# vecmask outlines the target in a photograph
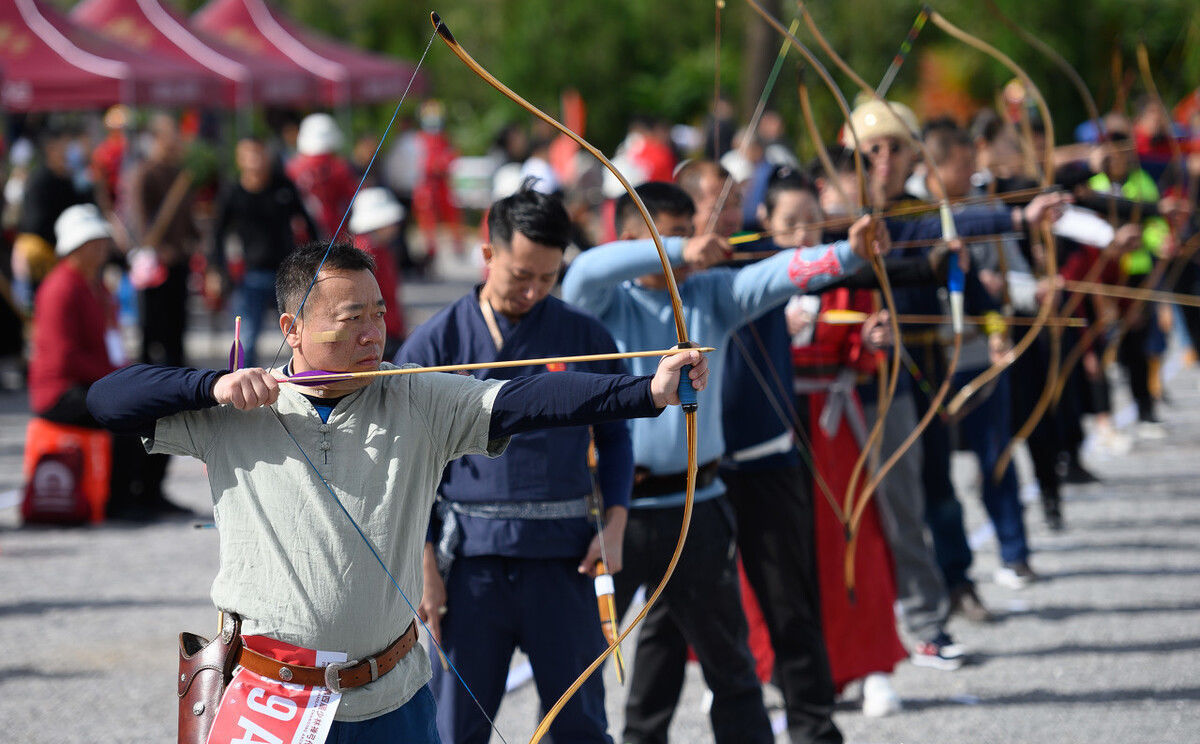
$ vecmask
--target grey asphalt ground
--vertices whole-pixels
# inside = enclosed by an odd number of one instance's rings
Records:
[[[1045,580],[1019,592],[990,582],[996,563],[995,544],[987,538],[976,489],[978,474],[971,461],[956,455],[955,480],[979,545],[974,570],[983,598],[1001,617],[994,625],[975,626],[956,619],[950,630],[973,650],[975,663],[953,673],[899,665],[894,681],[906,710],[881,720],[862,717],[853,691],[841,703],[835,718],[851,742],[1200,742],[1200,498],[1195,485],[1200,479],[1200,371],[1184,368],[1167,386],[1172,403],[1162,409],[1168,440],[1138,443],[1125,457],[1091,456],[1089,464],[1104,482],[1066,491],[1067,531],[1055,534],[1043,528],[1036,505],[1026,510],[1036,568]],[[16,507],[0,505],[0,742],[167,742],[175,739],[176,636],[182,630],[213,634],[217,617],[206,595],[217,566],[216,533],[191,526],[211,512],[203,469],[197,461],[175,459],[167,486],[170,495],[201,513],[197,518],[139,526],[108,524],[82,529],[20,528]],[[0,495],[19,487],[27,407],[23,393],[0,393]],[[672,741],[703,744],[712,740],[702,706],[703,684],[693,663],[672,729]],[[528,740],[541,710],[532,684],[525,684],[506,698],[496,723],[510,744]],[[464,268],[456,282],[409,286],[406,296],[417,321],[468,287],[472,274]],[[193,354],[215,364],[229,342],[199,332],[188,340]],[[624,696],[609,667],[605,670],[611,731],[619,737]],[[777,706],[779,694],[768,687],[767,699]],[[635,645],[626,643],[629,662]]]

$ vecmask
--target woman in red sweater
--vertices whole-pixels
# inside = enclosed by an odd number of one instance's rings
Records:
[[[34,304],[33,350],[29,366],[30,405],[34,415],[60,424],[98,429],[102,428],[87,411],[86,394],[92,383],[126,363],[117,323],[115,302],[101,282],[101,272],[113,247],[110,225],[93,204],[70,206],[55,221],[56,252],[60,260],[39,287]],[[143,477],[146,455],[138,438],[114,436],[108,517],[144,521],[163,513],[182,510],[164,499],[160,491],[150,492]]]

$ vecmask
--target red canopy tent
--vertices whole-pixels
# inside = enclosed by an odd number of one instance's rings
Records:
[[[385,101],[400,98],[414,71],[414,64],[360,51],[306,30],[262,0],[211,0],[192,17],[193,25],[247,51],[271,56],[309,71],[320,79],[320,102],[329,106]],[[413,91],[419,93],[423,90],[423,82],[419,77],[414,83]]]
[[[255,55],[223,43],[207,34],[188,28],[186,18],[158,0],[85,0],[71,12],[71,19],[141,51],[152,51],[189,65],[200,65],[221,79],[221,104],[230,107],[244,107],[254,104],[283,105],[301,105],[315,101],[317,80],[306,71],[261,55]]]
[[[201,68],[191,69],[168,58],[127,49],[75,23],[40,0],[7,0],[0,3],[0,63],[6,71],[0,94],[0,103],[5,110],[23,112],[98,108],[114,104],[183,106],[199,104],[216,96],[216,79]]]

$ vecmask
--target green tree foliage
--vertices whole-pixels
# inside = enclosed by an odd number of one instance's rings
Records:
[[[391,0],[276,0],[286,11],[314,29],[371,50],[416,60],[430,39],[429,11],[437,9],[467,51],[502,80],[542,109],[558,114],[558,97],[565,88],[577,88],[588,104],[588,136],[608,151],[621,139],[630,115],[651,112],[677,121],[700,122],[711,103],[715,60],[713,0],[454,0],[438,6]],[[996,0],[1004,13],[1060,52],[1080,72],[1104,111],[1118,99],[1112,61],[1116,52],[1131,78],[1130,103],[1143,92],[1133,52],[1139,37],[1148,43],[1157,84],[1169,103],[1177,100],[1200,83],[1200,10],[1194,0],[1092,0],[1086,4],[1022,0]],[[810,8],[824,32],[855,69],[871,82],[879,81],[916,16],[919,4],[886,0],[841,0],[812,4]],[[483,151],[497,128],[507,121],[527,121],[527,115],[481,82],[436,40],[424,65],[429,95],[446,102],[449,125],[466,151]],[[1026,68],[1052,104],[1059,138],[1068,139],[1075,125],[1086,118],[1079,96],[1053,64],[991,16],[979,0],[941,0],[934,5],[953,22],[1001,49]],[[917,80],[915,59],[927,50],[939,50],[968,74],[970,95],[983,104],[994,100],[996,91],[1011,77],[1001,66],[927,24],[892,91],[898,99],[912,100]],[[741,0],[729,0],[722,14],[721,85],[737,101],[747,24],[759,20]],[[791,56],[770,103],[784,113],[805,153],[796,99],[795,55]],[[810,79],[824,138],[831,139],[840,122],[828,93]],[[379,131],[385,113],[381,110],[354,119],[364,131]],[[850,99],[856,91],[848,80],[834,73]],[[786,23],[793,11],[790,2],[777,2]],[[193,11],[202,1],[184,0],[184,10]],[[803,28],[799,38],[812,41]]]

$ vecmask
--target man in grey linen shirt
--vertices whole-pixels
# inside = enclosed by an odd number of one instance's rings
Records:
[[[368,659],[408,632],[415,610],[407,600],[421,598],[422,554],[431,506],[443,468],[450,460],[468,454],[500,455],[511,434],[535,428],[655,415],[667,404],[678,404],[679,369],[692,363],[691,385],[702,391],[709,373],[704,355],[692,351],[663,358],[653,378],[562,372],[504,381],[434,373],[353,379],[315,388],[280,385],[279,376],[318,369],[362,372],[382,368],[384,303],[368,255],[349,246],[334,245],[322,266],[323,246],[296,249],[280,269],[277,282],[281,327],[292,350],[291,364],[275,370],[247,369],[230,373],[135,365],[96,382],[88,403],[96,418],[111,429],[142,432],[150,451],[194,456],[206,463],[220,538],[220,568],[211,591],[216,606],[244,617],[243,631],[310,649],[345,652],[349,659]],[[354,741],[388,741],[400,731],[408,734],[406,741],[436,741],[428,656],[415,649],[376,680],[344,691],[330,740],[349,734]],[[394,590],[347,514],[360,526],[405,596]],[[318,279],[302,308],[302,296],[320,266]]]

